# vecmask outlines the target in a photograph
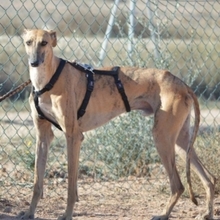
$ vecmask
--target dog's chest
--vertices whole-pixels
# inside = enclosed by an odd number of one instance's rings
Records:
[[[50,76],[48,77],[46,73],[45,75],[45,71],[44,68],[38,68],[40,69],[35,68],[31,68],[30,74],[30,78],[33,86],[34,86],[35,90],[38,91],[42,89],[43,85],[46,85],[49,80],[50,80]]]
[[[39,97],[39,106],[41,110],[44,114],[47,117],[52,120],[54,120],[54,115],[52,103],[50,98],[48,97],[41,96],[43,97]]]

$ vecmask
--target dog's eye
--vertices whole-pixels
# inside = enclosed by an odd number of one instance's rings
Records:
[[[30,40],[25,43],[29,46],[30,46],[32,42],[31,40]]]
[[[47,42],[46,41],[42,41],[41,44],[41,46],[46,46],[47,44]]]

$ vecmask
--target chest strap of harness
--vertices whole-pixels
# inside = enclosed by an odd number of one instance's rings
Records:
[[[42,119],[46,119],[50,122],[56,127],[60,130],[62,130],[62,128],[58,124],[46,117],[40,108],[38,99],[40,95],[41,95],[47,91],[51,90],[58,79],[66,63],[66,61],[62,59],[60,59],[60,62],[58,67],[56,71],[49,82],[49,83],[46,84],[44,88],[38,91],[35,91],[35,89],[33,86],[33,92],[35,107],[38,113],[39,118]]]

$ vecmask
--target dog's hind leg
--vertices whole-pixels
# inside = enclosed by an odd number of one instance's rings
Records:
[[[214,192],[214,188],[216,180],[214,176],[212,176],[208,170],[207,170],[199,159],[194,149],[191,149],[190,161],[192,165],[192,169],[194,170],[199,177],[205,188],[207,196],[207,209],[205,213],[200,217],[203,219],[213,219],[213,208]],[[190,122],[189,117],[188,117],[178,137],[176,147],[176,151],[181,158],[185,161],[186,159],[186,152],[187,148],[190,138],[190,131],[189,126]]]
[[[31,204],[29,210],[25,213],[20,213],[21,219],[33,219],[36,207],[42,195],[43,191],[43,181],[45,170],[48,153],[50,142],[52,141],[53,137],[53,133],[51,129],[51,123],[46,120],[42,120],[37,118],[34,122],[36,126],[36,133],[37,137],[36,142],[36,146],[35,167],[34,188]]]
[[[174,206],[183,192],[184,188],[181,182],[179,175],[177,171],[175,160],[175,144],[177,136],[179,131],[177,128],[181,126],[175,120],[171,113],[160,109],[155,113],[155,122],[153,130],[153,134],[155,145],[160,156],[162,162],[167,172],[169,178],[171,190],[171,196],[169,200],[163,213],[159,216],[155,216],[151,219],[156,220],[167,220]]]

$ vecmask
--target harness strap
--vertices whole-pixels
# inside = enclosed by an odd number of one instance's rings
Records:
[[[115,67],[114,66],[113,71],[115,71],[117,74],[113,75],[115,82],[115,83],[120,94],[124,103],[125,107],[127,112],[130,112],[131,110],[127,97],[125,93],[125,92],[122,82],[121,84],[121,80],[119,78],[118,73],[120,68],[121,67]]]
[[[72,62],[68,62],[77,69],[83,72],[85,72],[88,80],[87,85],[87,90],[82,104],[78,111],[78,119],[84,115],[86,111],[86,107],[87,107],[90,97],[94,87],[94,82],[93,75],[96,74],[101,75],[112,76],[113,77],[118,90],[121,96],[125,106],[127,112],[130,112],[131,110],[123,85],[121,82],[121,80],[119,78],[119,73],[120,67],[115,67],[110,71],[100,70],[94,69],[90,66],[89,65],[83,66],[75,62],[71,63]]]
[[[81,105],[77,113],[77,119],[78,119],[84,115],[85,114],[87,105],[88,105],[91,94],[94,88],[94,85],[93,72],[92,73],[91,71],[86,74],[87,80],[87,88],[85,96]]]
[[[38,117],[41,119],[45,119],[50,122],[56,127],[60,130],[62,131],[62,129],[59,124],[56,123],[52,120],[45,116],[41,109],[40,108],[38,100],[38,97],[35,92],[34,97],[34,99],[35,107],[38,113]],[[34,89],[33,92],[34,94]]]
[[[40,108],[39,104],[38,97],[47,91],[48,91],[53,88],[54,85],[58,79],[66,63],[66,61],[62,59],[60,59],[60,62],[58,67],[56,71],[49,82],[49,83],[46,84],[44,88],[38,91],[35,91],[35,89],[33,86],[33,91],[35,107],[38,113],[39,118],[42,119],[46,119],[50,122],[56,127],[60,130],[62,130],[62,128],[58,124],[46,117]]]
[[[51,90],[58,79],[66,63],[66,61],[60,58],[60,62],[58,67],[56,71],[50,80],[45,86],[44,88],[38,91],[35,91],[35,95],[36,93],[38,97],[39,96],[46,92],[47,91]]]
[[[75,68],[82,72],[87,73],[89,73],[94,72],[92,73],[100,75],[113,76],[118,75],[118,70],[115,70],[114,68],[111,70],[103,70],[93,69],[90,65],[86,64],[83,64],[83,65],[79,63],[75,62],[67,62]]]

